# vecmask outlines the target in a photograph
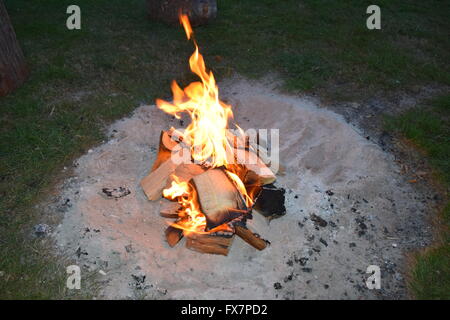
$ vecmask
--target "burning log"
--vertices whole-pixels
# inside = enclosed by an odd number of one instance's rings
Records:
[[[269,185],[275,181],[275,175],[258,155],[259,149],[250,145],[250,136],[235,135],[228,131],[228,120],[233,117],[231,106],[219,100],[218,91],[213,75],[205,69],[205,65],[202,55],[198,53],[197,44],[194,40],[196,50],[190,59],[191,70],[201,78],[201,82],[194,82],[182,90],[174,80],[172,84],[173,100],[169,102],[157,98],[156,104],[160,109],[178,118],[182,112],[187,112],[191,117],[191,122],[183,132],[172,129],[161,132],[158,154],[150,174],[141,181],[141,185],[149,200],[155,200],[162,196],[167,199],[160,201],[160,216],[178,219],[165,230],[166,241],[173,248],[185,235],[187,248],[204,253],[227,255],[235,234],[257,249],[262,251],[268,243],[246,227],[246,220],[251,218],[251,211],[255,201],[255,195],[259,193],[255,207],[268,219],[285,214],[284,199],[284,190]],[[180,20],[185,30],[187,38],[191,39],[193,31],[186,15],[180,14]]]
[[[254,152],[246,150],[239,150],[237,153],[237,158],[238,162],[244,165],[248,171],[246,175],[244,183],[251,185],[264,185],[272,183],[277,179],[274,174]]]
[[[179,143],[179,141],[176,141],[169,132],[165,131],[163,131],[161,132],[160,141],[160,150],[162,145],[166,150],[172,151]]]
[[[180,207],[181,207],[179,203],[177,202],[171,201],[164,199],[163,198],[160,202],[160,214],[162,217],[175,219],[179,217],[177,212]]]
[[[166,187],[168,178],[175,170],[177,166],[170,157],[169,159],[164,162],[153,171],[141,181],[141,186],[149,200],[156,200],[161,197],[163,189]]]
[[[198,194],[201,211],[205,214],[207,222],[208,229],[211,229],[222,224],[230,221],[243,214],[240,212],[233,209],[241,209],[245,207],[237,190],[232,182],[228,178],[226,174],[220,169],[216,168],[208,170],[201,174],[196,176],[192,179]]]
[[[218,231],[218,232],[207,234],[190,233],[185,237],[187,238],[186,245],[187,248],[203,253],[217,254],[222,255],[228,255],[229,249],[232,243],[233,237],[234,236],[233,232],[223,231]]]
[[[189,181],[196,176],[201,174],[205,172],[206,170],[207,169],[202,166],[197,164],[191,163],[183,163],[178,166],[175,171],[174,174],[181,181]]]
[[[234,135],[231,131],[228,131],[226,132],[227,138],[233,148],[238,149],[247,149],[248,151],[249,145],[249,137],[247,136],[243,137]]]
[[[165,233],[166,239],[170,247],[174,247],[183,237],[183,230],[172,226],[170,226],[166,229]]]

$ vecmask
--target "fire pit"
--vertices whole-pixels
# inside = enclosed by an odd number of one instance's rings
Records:
[[[279,128],[279,154],[283,169],[275,170],[277,161],[260,149],[256,154],[276,174],[278,189],[271,184],[259,185],[260,191],[251,189],[243,169],[247,164],[233,164],[230,170],[240,178],[254,206],[247,205],[239,190],[222,166],[212,166],[209,160],[203,164],[191,156],[192,163],[175,163],[173,171],[155,193],[155,200],[149,201],[140,183],[148,174],[153,162],[155,173],[166,165],[162,155],[170,150],[168,160],[177,148],[189,150],[187,130],[172,130],[171,127],[183,126],[180,122],[188,123],[187,115],[180,113],[180,120],[153,106],[141,105],[131,114],[105,128],[108,139],[77,159],[66,171],[67,178],[55,187],[55,193],[39,206],[49,218],[59,222],[52,231],[59,253],[68,257],[85,272],[97,272],[103,287],[97,298],[202,299],[326,299],[335,298],[365,299],[405,297],[404,282],[398,275],[404,262],[404,251],[422,245],[429,238],[429,229],[420,224],[427,218],[426,200],[401,174],[393,158],[340,116],[329,110],[315,98],[284,95],[277,88],[282,83],[276,76],[252,81],[235,76],[220,83],[221,95],[233,108],[234,118],[249,138],[242,137],[238,128],[228,140],[232,150],[244,150],[254,154],[250,146],[255,143],[268,149],[262,131],[249,135],[251,128]],[[162,194],[175,183],[186,182],[201,199],[203,191],[195,180],[205,173],[215,175],[217,170],[228,186],[231,181],[236,199],[246,213],[222,223],[234,230],[219,236],[211,231],[216,227],[208,227],[209,212],[203,213],[200,198],[196,202],[205,219],[203,228],[194,233],[173,225],[168,232],[175,240],[181,235],[186,234],[174,248],[169,247],[163,230],[185,218],[180,216],[180,202]],[[383,290],[360,290],[366,278],[364,272],[368,265],[377,265],[390,271],[383,274],[383,283],[390,285]],[[260,235],[272,243],[263,250],[257,251],[240,237],[236,225]],[[207,246],[227,254],[204,254],[206,245],[199,238],[221,239],[224,243]],[[186,250],[185,243],[202,249]],[[211,189],[215,192],[217,183],[214,177]],[[228,217],[225,211],[216,217]],[[273,149],[272,137],[268,141]],[[178,182],[171,176],[177,174]],[[272,219],[285,214],[281,219]]]
[[[252,207],[257,206],[267,219],[284,215],[284,190],[272,186],[276,178],[269,166],[272,160],[267,158],[267,137],[260,134],[247,135],[238,125],[234,131],[229,130],[229,120],[233,118],[231,106],[219,100],[217,85],[212,72],[207,72],[203,58],[194,39],[195,50],[189,60],[190,68],[202,80],[188,85],[185,89],[181,89],[175,81],[172,83],[173,103],[157,99],[157,107],[179,119],[182,112],[190,114],[191,121],[187,128],[180,130],[173,128],[161,132],[158,154],[150,173],[141,181],[141,185],[148,199],[155,201],[162,197],[160,212],[162,217],[176,219],[165,231],[167,241],[171,247],[175,246],[184,235],[187,239],[186,247],[200,252],[227,255],[235,234],[260,251],[265,248],[268,242],[248,229],[246,225],[247,220],[252,218]],[[186,15],[179,15],[188,39],[192,39],[193,31]]]

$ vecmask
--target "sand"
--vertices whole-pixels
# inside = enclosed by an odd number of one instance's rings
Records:
[[[400,173],[391,156],[363,136],[340,116],[308,97],[294,97],[281,94],[266,84],[238,79],[231,79],[221,85],[222,98],[233,105],[236,122],[243,128],[280,129],[281,162],[286,170],[278,175],[276,185],[286,189],[286,215],[269,223],[256,213],[249,226],[272,244],[266,249],[258,252],[236,236],[228,257],[202,254],[186,249],[183,240],[174,249],[168,246],[163,235],[168,222],[158,214],[159,203],[147,200],[139,185],[140,180],[148,173],[155,158],[160,131],[171,126],[180,127],[180,123],[153,106],[141,105],[128,117],[114,123],[107,129],[109,140],[76,160],[74,172],[60,187],[59,204],[49,204],[48,210],[55,211],[70,198],[70,205],[61,210],[62,220],[53,234],[60,252],[72,258],[86,271],[104,271],[107,275],[100,275],[103,285],[97,298],[128,299],[142,298],[159,299],[357,299],[406,298],[403,270],[405,251],[426,245],[431,231],[424,224],[426,207],[421,198]],[[381,267],[381,290],[369,290],[365,284],[369,264]],[[127,187],[132,193],[119,199],[108,199],[102,196],[102,188]],[[316,216],[327,222],[318,224]]]

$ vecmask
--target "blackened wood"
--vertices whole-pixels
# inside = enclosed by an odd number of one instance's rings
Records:
[[[254,209],[265,217],[270,220],[284,215],[286,214],[285,201],[285,188],[276,188],[273,184],[261,186],[261,191],[257,197],[254,205]]]
[[[188,15],[191,25],[196,26],[205,24],[213,20],[217,14],[217,5],[216,0],[147,0],[149,18],[160,21],[174,25],[179,23],[179,18],[178,18],[180,11],[183,13]]]
[[[20,86],[27,78],[29,73],[25,61],[23,53],[18,42],[11,22],[4,4],[2,0],[0,0],[0,96],[4,96]]]

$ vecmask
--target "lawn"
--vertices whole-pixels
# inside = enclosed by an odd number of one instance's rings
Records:
[[[435,98],[419,108],[413,109],[397,116],[388,118],[386,124],[388,129],[407,139],[418,147],[423,156],[427,158],[434,171],[435,180],[441,184],[448,204],[442,207],[439,216],[434,220],[437,240],[433,246],[412,256],[413,261],[409,276],[409,286],[414,296],[420,299],[450,299],[450,203],[447,198],[450,187],[450,95],[444,95]]]
[[[181,79],[181,85],[193,79],[185,63],[193,49],[181,28],[175,28],[149,21],[146,16],[144,0],[34,0],[4,0],[31,70],[30,79],[17,91],[0,99],[0,272],[0,298],[66,298],[64,263],[48,254],[48,244],[30,237],[33,224],[42,220],[42,213],[33,206],[48,194],[64,166],[70,167],[73,160],[104,139],[103,128],[112,121],[128,114],[141,103],[153,103],[156,97],[168,97],[171,79]],[[376,94],[390,94],[399,91],[413,92],[418,87],[431,85],[444,87],[450,85],[448,21],[450,2],[433,0],[428,1],[380,0],[376,3],[382,8],[382,29],[369,31],[366,27],[366,8],[373,2],[352,0],[333,1],[323,0],[285,1],[249,0],[219,1],[219,16],[213,24],[196,29],[196,35],[207,62],[220,80],[235,73],[254,78],[274,74],[284,80],[285,90],[292,92],[319,92],[322,97],[342,101],[362,101]],[[66,7],[71,4],[80,5],[82,17],[82,30],[66,30]],[[398,134],[415,133],[417,144],[427,144],[429,137],[424,137],[419,123],[409,121],[407,117],[415,118],[414,114],[401,115],[405,129]],[[448,160],[437,150],[438,158],[429,150],[431,163],[448,175]],[[448,109],[436,107],[434,117],[448,128],[448,118],[441,117]],[[433,138],[448,144],[448,130]],[[75,297],[84,297],[90,294],[83,292]],[[418,270],[417,278],[424,274]]]

